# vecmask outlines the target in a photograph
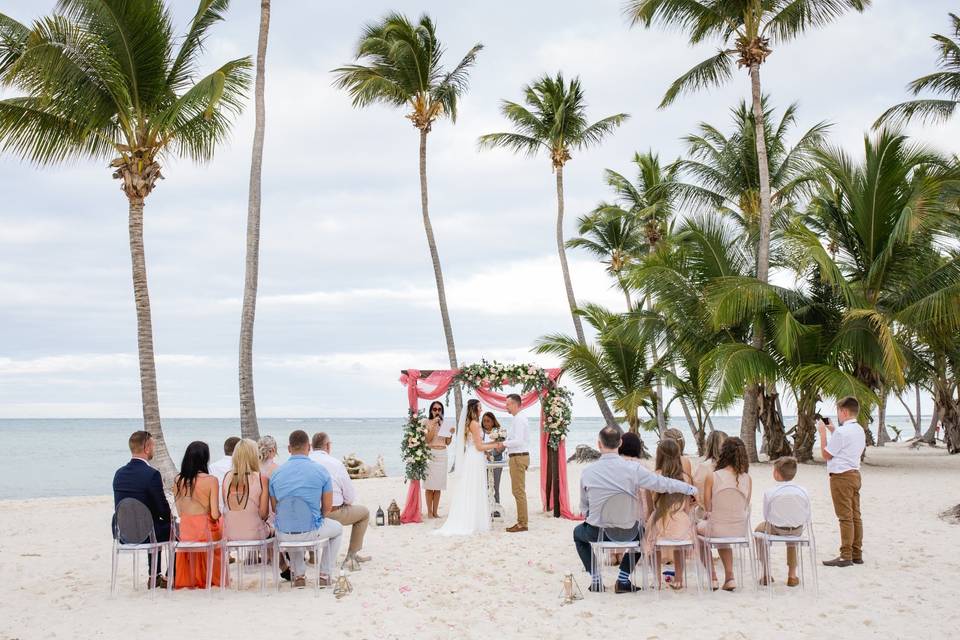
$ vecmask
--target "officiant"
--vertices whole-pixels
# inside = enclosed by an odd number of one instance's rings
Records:
[[[427,442],[432,451],[432,459],[428,466],[426,479],[424,485],[428,518],[439,518],[438,511],[441,492],[446,490],[448,469],[448,462],[447,449],[451,442],[455,432],[455,425],[448,426],[444,424],[444,405],[438,401],[432,401],[425,424],[427,431]]]

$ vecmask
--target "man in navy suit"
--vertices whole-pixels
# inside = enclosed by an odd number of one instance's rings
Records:
[[[171,511],[164,492],[161,473],[149,464],[154,455],[155,443],[150,433],[146,431],[136,431],[130,437],[128,442],[132,457],[128,463],[116,471],[113,482],[115,508],[124,498],[133,498],[143,503],[150,511],[153,517],[155,535],[157,541],[166,541],[170,539]],[[158,549],[156,585],[160,588],[166,587],[166,581],[160,569],[160,553]],[[116,538],[116,523],[114,518],[113,533]],[[150,567],[154,567],[152,557]]]

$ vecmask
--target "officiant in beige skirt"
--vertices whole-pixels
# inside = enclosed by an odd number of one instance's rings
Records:
[[[448,463],[447,448],[450,444],[455,432],[455,426],[444,426],[444,405],[438,401],[433,401],[430,406],[428,416],[425,422],[427,429],[427,441],[432,451],[432,459],[428,466],[426,479],[424,484],[428,518],[439,518],[438,510],[441,492],[446,490],[448,470]]]

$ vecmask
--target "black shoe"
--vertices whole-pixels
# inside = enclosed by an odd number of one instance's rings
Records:
[[[615,585],[615,593],[617,594],[632,593],[637,592],[641,589],[638,588],[630,582],[625,582],[617,581]]]
[[[600,584],[592,583],[588,589],[588,591],[596,593],[602,592],[603,590],[601,585]]]
[[[864,564],[864,560],[861,558],[856,558],[852,559],[852,561],[853,564],[860,565]]]
[[[291,581],[291,573],[289,568],[282,571],[281,570],[280,577],[285,581]]]
[[[823,561],[823,566],[836,567],[847,567],[852,566],[853,562],[852,560],[841,558],[843,557],[838,557],[831,560]]]

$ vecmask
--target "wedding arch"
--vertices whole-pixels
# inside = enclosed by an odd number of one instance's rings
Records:
[[[505,410],[507,395],[499,392],[505,386],[518,386],[521,390],[521,408],[526,408],[540,401],[540,492],[544,511],[553,511],[554,516],[577,520],[582,518],[570,509],[568,492],[565,442],[571,419],[570,392],[558,382],[563,369],[546,369],[530,364],[508,365],[484,361],[452,370],[426,370],[408,369],[401,372],[400,382],[407,388],[409,407],[408,421],[404,428],[402,451],[409,486],[401,518],[403,524],[421,522],[421,482],[425,477],[431,454],[421,422],[423,414],[419,407],[420,400],[432,401],[445,395],[456,384],[475,394],[483,404],[501,410]]]

